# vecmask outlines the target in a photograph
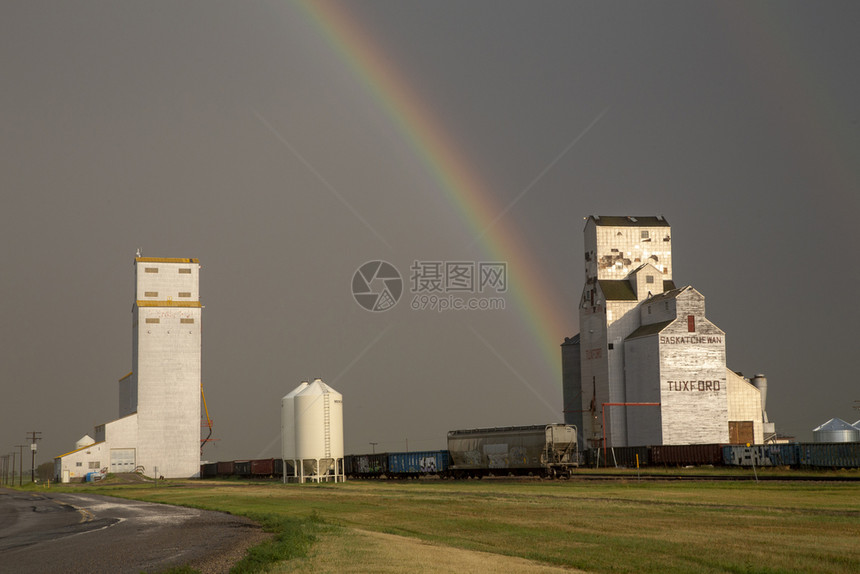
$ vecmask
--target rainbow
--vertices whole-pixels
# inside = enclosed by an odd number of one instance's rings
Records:
[[[342,7],[327,1],[309,0],[299,3],[328,43],[353,71],[355,76],[372,95],[438,183],[448,199],[479,242],[490,261],[505,261],[508,265],[508,293],[533,339],[547,373],[560,388],[561,382],[561,362],[559,346],[565,336],[578,326],[563,323],[561,309],[574,302],[559,300],[536,264],[537,258],[525,250],[525,243],[509,220],[495,221],[505,208],[496,202],[487,185],[467,162],[468,158],[445,130],[445,126],[410,87],[410,82],[392,63],[376,43]]]

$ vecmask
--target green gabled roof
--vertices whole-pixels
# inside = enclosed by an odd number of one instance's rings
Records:
[[[607,301],[637,301],[637,296],[628,280],[598,280],[599,286]]]
[[[659,333],[667,326],[674,322],[674,320],[671,320],[662,322],[641,326],[628,336],[627,335],[626,340],[647,336]]]
[[[673,280],[663,280],[663,290],[664,292],[669,291],[676,289],[676,288],[675,284]]]
[[[673,299],[690,287],[689,285],[684,287],[667,290],[662,293],[657,294],[652,297],[648,300],[649,303],[653,303],[663,301],[669,299]]]

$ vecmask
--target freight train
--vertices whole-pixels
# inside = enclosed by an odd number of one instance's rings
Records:
[[[699,445],[668,445],[577,450],[576,428],[569,425],[553,424],[449,431],[447,450],[409,452],[394,452],[348,455],[343,459],[347,478],[413,478],[431,476],[446,478],[478,478],[486,476],[528,475],[548,477],[570,476],[576,467],[666,467],[700,466],[751,467],[781,466],[796,468],[860,468],[860,443],[792,443],[748,446],[715,444]],[[201,478],[227,477],[250,478],[283,478],[283,461],[279,459],[260,459],[201,464]]]

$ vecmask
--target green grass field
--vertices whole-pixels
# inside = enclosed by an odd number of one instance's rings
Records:
[[[638,482],[634,476],[607,481],[448,481],[444,480],[382,481],[353,481],[345,484],[289,485],[232,481],[170,481],[160,487],[95,485],[70,489],[225,511],[268,521],[269,529],[283,534],[237,571],[258,571],[266,561],[270,572],[598,572],[753,572],[757,573],[812,572],[860,573],[860,483],[790,482],[688,482],[674,481]]]

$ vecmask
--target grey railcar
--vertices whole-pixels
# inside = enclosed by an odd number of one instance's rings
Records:
[[[559,476],[568,475],[580,463],[577,448],[576,427],[571,425],[551,424],[458,430],[450,431],[447,438],[451,460],[450,473],[454,478],[487,476],[524,475]]]

